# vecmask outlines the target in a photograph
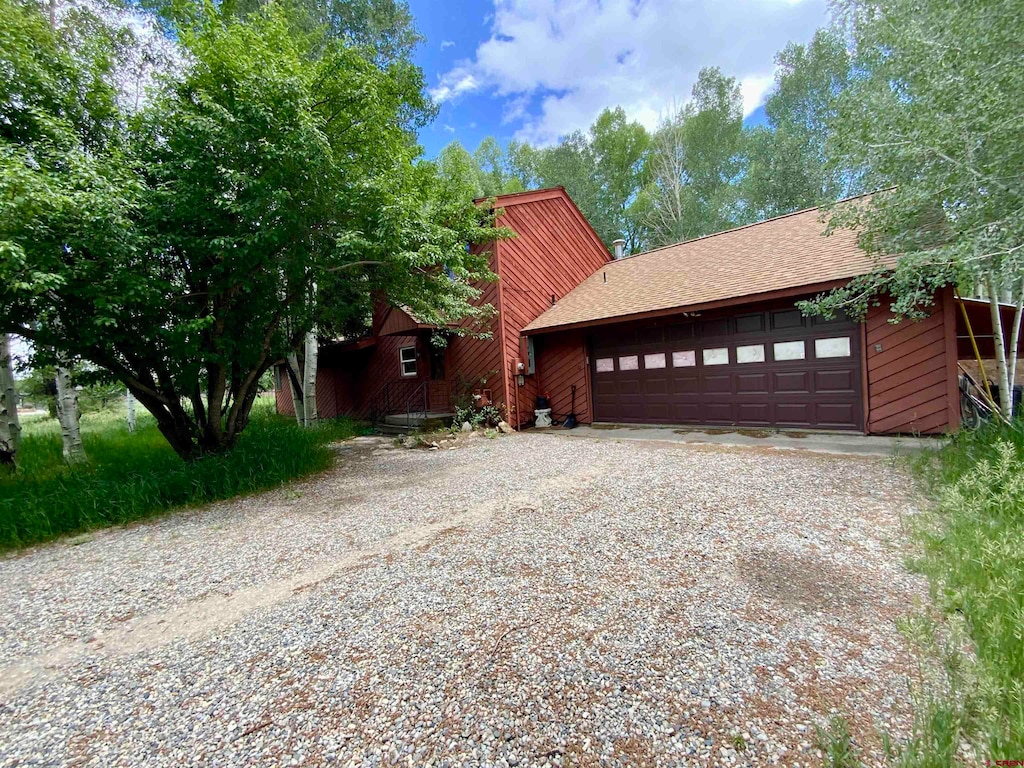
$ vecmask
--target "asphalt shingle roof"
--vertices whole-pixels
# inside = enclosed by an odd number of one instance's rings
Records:
[[[826,225],[822,209],[814,208],[609,262],[523,329],[528,332],[653,312],[700,305],[776,291],[846,279],[870,272],[876,264],[857,246],[857,233],[848,229],[838,229],[829,236],[823,236]],[[867,196],[844,201],[844,205],[866,203]]]

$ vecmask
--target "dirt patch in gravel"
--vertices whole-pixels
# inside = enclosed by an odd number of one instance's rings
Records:
[[[0,605],[8,629],[0,638],[0,765],[30,763],[132,766],[323,764],[360,765],[814,765],[814,727],[836,714],[848,716],[869,763],[884,764],[881,733],[898,740],[908,734],[907,681],[913,663],[893,620],[927,595],[924,584],[903,569],[900,519],[917,508],[907,477],[884,460],[736,448],[595,441],[526,434],[472,442],[459,451],[410,451],[368,439],[340,448],[337,469],[293,487],[123,529],[104,531],[76,547],[63,542],[0,561]]]
[[[737,566],[743,581],[749,585],[756,596],[764,600],[779,603],[783,608],[813,611],[829,611],[838,615],[863,610],[865,605],[864,596],[856,572],[838,566],[821,558],[774,549],[755,549],[740,556]]]

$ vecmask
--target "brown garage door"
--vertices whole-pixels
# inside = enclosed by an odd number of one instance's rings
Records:
[[[863,430],[859,325],[844,318],[828,322],[805,318],[791,303],[737,314],[709,314],[686,320],[665,320],[598,329],[591,338],[591,363],[596,421],[624,423],[780,427]]]

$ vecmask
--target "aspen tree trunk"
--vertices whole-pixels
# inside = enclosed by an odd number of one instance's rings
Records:
[[[301,384],[303,376],[302,369],[299,365],[297,356],[293,351],[287,355],[287,362],[289,389],[292,395],[293,407],[296,419],[299,426],[303,426],[304,422],[304,401],[303,394],[301,390]]]
[[[82,443],[80,429],[80,418],[81,414],[78,404],[78,395],[71,382],[70,370],[58,365],[56,375],[57,395],[56,402],[58,419],[61,429],[64,459],[70,464],[85,462],[86,457]]]
[[[1000,310],[1000,294],[993,281],[991,275],[987,279],[987,287],[992,320],[995,349],[1001,416],[1008,421],[1012,415],[1012,398],[1013,394],[1010,388],[1010,379],[1005,344],[1005,338]]]
[[[1018,288],[1018,293],[1010,340],[1010,356],[1008,364],[1008,377],[1012,403],[1012,395],[1017,383],[1018,348],[1020,343],[1020,338],[1022,323],[1024,319],[1024,284]]]
[[[310,332],[305,335],[304,352],[304,366],[302,391],[304,409],[303,414],[303,424],[307,427],[315,425],[318,419],[316,396],[316,385],[318,361],[318,342],[315,332]]]
[[[136,418],[136,402],[134,396],[130,390],[127,390],[126,399],[126,419],[129,432],[134,433],[137,425]]]
[[[10,351],[10,334],[1,334],[0,339],[0,466],[15,467],[20,440],[21,429],[17,411],[17,396]]]

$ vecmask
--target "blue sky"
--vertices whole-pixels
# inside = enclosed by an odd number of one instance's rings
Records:
[[[442,105],[437,121],[420,133],[427,156],[432,156],[456,138],[472,151],[489,134],[504,144],[513,137],[546,146],[574,129],[586,129],[604,106],[622,105],[630,116],[653,129],[660,116],[685,103],[700,67],[716,65],[741,81],[748,124],[764,117],[758,109],[772,82],[774,56],[788,41],[807,42],[817,28],[827,23],[826,0],[408,0],[419,30],[427,39],[416,54],[435,99]]]

